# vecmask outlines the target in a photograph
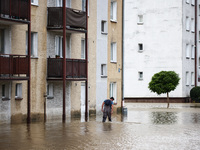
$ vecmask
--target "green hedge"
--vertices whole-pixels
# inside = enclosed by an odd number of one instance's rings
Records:
[[[190,90],[190,94],[191,100],[196,102],[199,103],[200,103],[200,86],[197,86],[195,87]]]

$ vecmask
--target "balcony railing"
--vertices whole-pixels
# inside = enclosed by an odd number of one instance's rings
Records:
[[[66,59],[66,78],[75,78],[73,79],[82,78],[86,78],[86,60],[78,59]],[[62,78],[63,74],[63,59],[61,58],[48,58],[48,68],[47,70],[48,78]]]
[[[74,9],[68,8],[66,8],[66,26],[68,26],[72,28],[84,29],[85,31],[86,27],[86,12]],[[63,12],[62,7],[49,7],[48,10],[48,27],[58,27],[62,28],[63,24],[62,22],[63,20]]]
[[[29,0],[0,0],[0,18],[13,19],[24,20],[28,21],[30,20],[29,15]]]
[[[15,76],[25,75],[28,76],[28,67],[29,69],[28,60],[28,56],[26,55],[8,55],[0,54],[0,75],[4,75]]]

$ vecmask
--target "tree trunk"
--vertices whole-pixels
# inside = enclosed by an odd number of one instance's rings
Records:
[[[169,107],[169,93],[167,91],[167,104],[168,102],[167,107],[168,109]]]

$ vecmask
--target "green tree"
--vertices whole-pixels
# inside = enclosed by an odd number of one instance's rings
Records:
[[[200,101],[200,86],[195,86],[197,87],[193,87],[190,91],[190,96],[193,102],[194,101],[199,103]]]
[[[173,71],[161,71],[161,72],[154,74],[150,82],[149,81],[149,86],[147,87],[151,90],[150,91],[157,93],[158,95],[162,94],[167,93],[167,104],[168,102],[167,108],[169,108],[169,92],[170,92],[176,89],[176,88],[179,83],[180,79],[178,74]]]

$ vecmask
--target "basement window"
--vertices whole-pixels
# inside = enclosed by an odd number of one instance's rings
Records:
[[[10,100],[10,92],[11,88],[10,90],[10,85],[8,84],[3,84],[2,87],[2,100]]]

